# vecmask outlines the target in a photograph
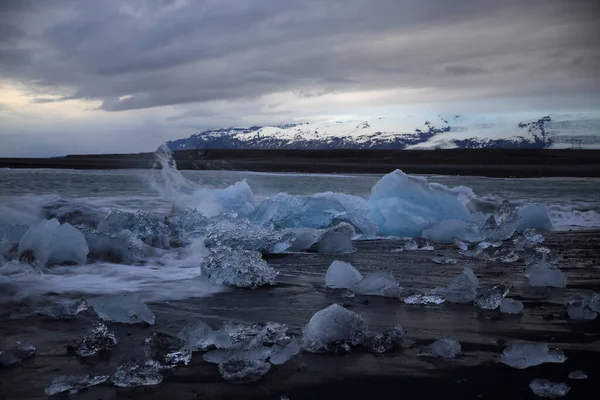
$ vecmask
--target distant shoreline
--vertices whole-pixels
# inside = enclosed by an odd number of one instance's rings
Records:
[[[175,151],[174,156],[180,170],[235,170],[263,172],[336,173],[386,173],[398,168],[408,173],[424,174],[527,178],[538,177],[600,177],[600,150],[506,149],[459,149],[437,150],[358,150],[350,149],[328,150],[243,150],[199,149]],[[109,169],[148,169],[154,166],[154,153],[126,154],[74,155],[55,158],[0,158],[0,168]]]

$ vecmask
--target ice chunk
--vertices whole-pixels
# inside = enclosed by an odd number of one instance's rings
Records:
[[[308,249],[313,245],[319,241],[321,234],[319,230],[312,228],[295,228],[290,230],[294,236],[290,242],[290,246],[285,250],[292,252],[299,252],[304,251]]]
[[[328,307],[314,314],[308,323],[303,329],[302,346],[305,350],[315,353],[332,352],[341,348],[344,349],[350,346],[355,346],[360,344],[364,341],[367,331],[367,325],[363,318],[357,314],[336,304],[333,304]]]
[[[467,251],[469,248],[469,246],[461,240],[456,238],[454,238],[453,243],[462,251]]]
[[[434,289],[434,294],[441,295],[447,301],[453,303],[468,303],[474,301],[477,296],[477,289],[479,285],[479,281],[478,279],[470,268],[465,268],[459,276],[455,278],[453,282],[446,288],[440,288]]]
[[[342,261],[335,260],[331,264],[328,269],[325,276],[325,282],[327,287],[337,289],[351,289],[363,278],[361,273],[350,264]]]
[[[490,216],[486,221],[484,227],[484,235],[488,241],[501,241],[506,240],[512,237],[517,229],[519,224],[519,216],[515,207],[506,201],[504,201],[501,206],[498,212],[495,216]]]
[[[521,231],[525,229],[531,228],[543,231],[547,231],[552,230],[553,227],[548,214],[548,211],[545,205],[540,203],[525,205],[519,208],[518,213],[519,219],[518,230]]]
[[[99,222],[97,231],[113,236],[119,235],[124,230],[131,232],[132,235],[150,246],[166,249],[168,248],[172,232],[162,219],[142,211],[135,213],[126,212],[115,210],[111,210],[104,220]]]
[[[516,237],[513,242],[516,246],[524,248],[533,248],[539,245],[544,242],[544,238],[542,234],[538,233],[535,229],[525,229],[522,234]]]
[[[40,313],[55,319],[71,319],[75,318],[77,314],[87,310],[89,307],[87,301],[84,299],[80,299],[69,303],[60,305],[50,308],[40,310]]]
[[[259,345],[248,349],[219,349],[210,351],[204,354],[203,357],[204,361],[211,363],[220,364],[232,359],[240,359],[261,361],[265,361],[276,351],[276,346],[270,347]]]
[[[567,278],[559,269],[548,263],[543,261],[539,261],[529,265],[525,273],[531,287],[551,287],[564,288],[567,284]]]
[[[234,383],[249,383],[258,381],[269,371],[271,364],[262,361],[245,359],[239,359],[233,358],[218,365],[221,376],[227,381]]]
[[[65,223],[55,228],[50,244],[51,252],[47,263],[50,265],[55,264],[77,264],[81,265],[86,264],[89,250],[85,237],[80,231],[68,223]]]
[[[128,324],[145,323],[153,325],[155,320],[155,316],[143,302],[133,293],[122,293],[124,294],[102,296],[87,300],[88,303],[102,320]]]
[[[365,295],[389,297],[397,297],[401,294],[402,290],[398,281],[394,278],[392,274],[388,272],[374,272],[366,275],[352,288],[353,292],[359,295]]]
[[[136,387],[157,385],[161,383],[163,378],[159,371],[155,366],[149,365],[144,365],[134,361],[130,361],[119,365],[111,380],[114,385],[118,387],[122,387],[131,388]]]
[[[512,263],[518,261],[520,257],[519,254],[510,248],[503,248],[495,250],[489,251],[484,255],[487,260],[505,263]]]
[[[556,383],[543,379],[538,378],[532,381],[529,386],[533,393],[538,396],[552,399],[566,396],[571,388],[564,383]]]
[[[502,313],[513,314],[520,314],[524,308],[524,306],[522,302],[517,300],[508,298],[504,298],[501,303],[500,306],[500,310]]]
[[[183,340],[161,332],[153,332],[150,337],[146,338],[145,343],[144,351],[147,364],[152,365],[160,369],[168,369],[176,367],[180,365],[186,365],[191,361],[192,355],[192,351]]]
[[[504,298],[510,290],[503,285],[496,285],[479,287],[477,290],[477,296],[475,300],[475,305],[483,309],[487,309],[492,310],[497,309],[501,304]]]
[[[438,304],[441,304],[445,302],[445,299],[441,297],[436,295],[415,294],[404,298],[404,303],[414,305]]]
[[[597,317],[598,313],[590,309],[585,301],[578,300],[576,301],[570,301],[567,307],[567,312],[570,318],[574,320],[593,320]]]
[[[215,338],[215,333],[209,325],[201,321],[195,321],[189,323],[181,330],[177,336],[181,339],[185,341],[187,346],[193,350],[205,350],[214,344]]]
[[[589,292],[582,295],[582,299],[592,311],[599,312],[600,312],[600,294],[596,293]]]
[[[352,244],[352,238],[356,235],[354,228],[348,223],[343,222],[328,229],[322,234],[320,239],[317,245],[318,253],[347,253],[355,251]]]
[[[274,346],[273,354],[270,357],[269,361],[274,365],[279,365],[283,364],[292,358],[296,355],[301,351],[301,346],[299,341],[294,337],[287,346]]]
[[[252,190],[245,179],[223,189],[215,189],[214,191],[223,209],[233,211],[242,216],[247,216],[253,212],[256,208],[254,197]]]
[[[363,345],[365,347],[374,353],[381,354],[394,349],[400,348],[405,334],[404,329],[398,325],[385,330],[383,333],[379,333],[366,339]]]
[[[563,363],[567,358],[559,348],[550,348],[548,344],[544,343],[522,343],[520,344],[513,344],[504,349],[500,359],[505,364],[511,367],[519,369],[523,369],[545,363]]]
[[[582,370],[574,370],[576,371],[572,371],[568,376],[569,379],[574,380],[584,380],[588,378],[587,374]]]
[[[220,246],[222,247],[212,248],[210,255],[205,258],[200,266],[202,276],[218,284],[223,284],[236,287],[256,288],[261,286],[274,284],[277,272],[263,260],[260,253],[253,251],[234,249],[227,246]]]
[[[448,338],[444,338],[434,342],[429,348],[422,351],[420,355],[424,356],[451,359],[455,358],[461,354],[461,346],[459,342],[453,339]]]
[[[373,186],[369,203],[369,218],[379,226],[379,235],[406,237],[421,237],[424,229],[430,228],[444,220],[452,219],[466,221],[470,219],[470,212],[459,198],[458,193],[442,185],[434,183],[428,183],[425,178],[407,175],[399,170],[386,175]]]
[[[52,253],[52,243],[54,234],[60,223],[55,219],[45,220],[30,226],[28,231],[24,234],[19,243],[18,248],[18,255],[19,259],[29,263],[34,262],[41,266],[45,266]]]
[[[441,257],[436,257],[431,260],[434,262],[434,263],[444,265],[453,265],[457,264],[458,260],[454,259],[455,258]]]
[[[423,231],[423,236],[437,242],[452,242],[454,238],[471,242],[477,242],[483,240],[484,237],[478,225],[472,222],[452,219],[447,219],[432,227]]]
[[[142,264],[146,262],[147,258],[154,255],[157,249],[145,244],[139,239],[135,237],[128,231],[123,231],[115,235],[104,234],[90,231],[85,233],[86,240],[90,251],[88,255],[88,259],[93,259],[117,263],[122,263],[131,265]]]
[[[118,341],[113,331],[109,331],[106,325],[98,322],[93,328],[88,331],[79,345],[76,350],[77,355],[84,358],[94,356],[101,352],[105,352],[111,350],[116,345]]]
[[[15,346],[11,348],[6,350],[0,351],[0,366],[7,366],[17,364],[26,359],[30,358],[34,356],[37,350],[35,346],[29,342],[24,340],[19,340],[21,341],[17,341]]]
[[[54,378],[51,385],[45,388],[45,393],[47,396],[51,396],[64,393],[73,394],[81,390],[104,383],[109,379],[109,375],[96,375],[88,374],[86,375],[65,375]]]
[[[222,349],[249,349],[265,345],[270,346],[277,344],[283,341],[289,340],[287,333],[287,326],[274,322],[261,322],[248,325],[238,324],[234,324],[227,322],[220,330],[216,332],[215,339],[215,347]]]

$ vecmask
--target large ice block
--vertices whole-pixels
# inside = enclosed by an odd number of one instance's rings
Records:
[[[365,340],[367,331],[367,325],[363,318],[357,314],[336,304],[333,304],[328,307],[315,313],[311,318],[307,325],[303,328],[302,347],[306,350],[314,353],[333,352],[346,346],[355,346],[360,344]]]
[[[278,273],[263,260],[260,253],[253,251],[234,249],[227,246],[219,246],[221,247],[211,248],[211,252],[209,256],[205,257],[200,267],[202,276],[218,284],[223,284],[236,287],[255,288],[266,285],[273,285]]]
[[[214,191],[223,209],[233,211],[242,216],[247,216],[253,212],[256,208],[253,191],[245,179],[223,189],[215,189]]]
[[[548,211],[545,205],[540,203],[533,204],[525,205],[518,209],[519,222],[518,226],[518,230],[531,229],[531,228],[543,231],[547,231],[552,230],[553,227],[548,214]]]
[[[89,250],[85,237],[80,231],[67,222],[55,228],[50,244],[51,252],[48,261],[48,265],[57,264],[77,264],[81,265],[86,264]]]
[[[52,243],[54,234],[60,223],[55,219],[41,221],[36,224],[31,225],[28,230],[21,239],[18,246],[18,255],[19,259],[30,263],[34,262],[41,266],[45,266],[52,253]]]

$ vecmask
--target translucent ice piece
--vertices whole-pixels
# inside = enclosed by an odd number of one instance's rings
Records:
[[[187,346],[193,350],[205,350],[214,344],[215,338],[215,333],[209,325],[201,321],[195,321],[189,323],[181,330],[177,336],[181,339],[185,341]]]
[[[485,239],[478,225],[476,223],[459,220],[447,219],[432,227],[423,231],[423,236],[437,242],[452,242],[454,238],[471,242],[477,242]]]
[[[143,302],[133,293],[125,293],[123,294],[102,296],[86,300],[102,320],[128,324],[145,323],[153,325],[155,320],[155,316]]]
[[[96,375],[88,374],[86,375],[64,375],[53,378],[51,385],[45,388],[45,393],[47,396],[51,396],[63,393],[74,394],[81,390],[104,383],[109,379],[109,375]]]
[[[548,211],[545,205],[540,203],[525,205],[519,208],[518,213],[519,221],[518,230],[522,230],[532,228],[544,231],[552,230],[553,227],[548,214]]]
[[[402,290],[398,281],[394,278],[392,274],[388,272],[375,272],[364,275],[363,277],[352,289],[355,294],[388,297],[397,297],[401,294]]]
[[[109,331],[106,325],[98,323],[86,333],[82,341],[76,349],[76,354],[81,357],[91,357],[96,355],[101,352],[105,352],[111,350],[116,345],[118,341],[113,331]]]
[[[242,216],[247,216],[256,209],[253,192],[246,180],[242,180],[231,185],[223,189],[215,189],[214,192],[224,209],[233,211]]]
[[[356,233],[352,225],[343,222],[324,231],[317,245],[318,253],[346,253],[353,252],[354,248],[352,244],[352,239]]]
[[[453,241],[453,242],[459,249],[463,251],[467,251],[469,249],[468,245],[461,240],[455,238]]]
[[[365,347],[374,353],[381,354],[394,349],[400,348],[405,334],[404,330],[400,325],[389,328],[382,333],[379,333],[366,339],[363,345]]]
[[[41,221],[36,224],[31,225],[28,230],[21,239],[18,246],[18,255],[19,259],[29,263],[35,262],[37,264],[41,266],[45,266],[52,253],[52,242],[54,234],[60,223],[55,219]]]
[[[331,264],[326,272],[325,279],[326,286],[330,288],[341,289],[351,289],[363,278],[361,273],[350,264],[342,261],[335,260]]]
[[[479,308],[493,310],[498,308],[501,304],[504,298],[510,290],[503,285],[493,285],[491,286],[485,286],[477,288],[477,296],[475,301],[475,305],[479,307]]]
[[[120,234],[124,229],[130,232],[138,239],[151,246],[165,249],[169,247],[169,243],[172,233],[171,229],[165,224],[164,219],[147,213],[142,211],[135,213],[126,212],[115,210],[111,210],[104,220],[99,222],[98,227],[98,231],[112,236]]]
[[[56,228],[50,242],[51,253],[47,262],[49,265],[56,264],[77,264],[81,265],[86,264],[89,250],[85,237],[80,231],[68,223],[64,223]]]
[[[457,277],[454,280],[448,287],[434,289],[434,293],[443,297],[447,301],[453,303],[468,303],[474,301],[477,295],[477,289],[479,285],[479,281],[478,279],[470,268],[465,268],[461,274]]]
[[[150,337],[146,338],[145,343],[144,351],[147,364],[155,366],[160,369],[168,369],[183,365],[187,365],[191,360],[192,354],[192,350],[188,348],[183,340],[160,332],[153,332]]]
[[[557,268],[543,261],[538,261],[528,267],[526,273],[530,286],[535,287],[551,287],[564,288],[567,284],[567,277]]]
[[[588,378],[587,374],[584,371],[580,370],[574,370],[576,371],[572,371],[568,376],[569,379],[576,380],[584,380]]]
[[[223,327],[216,333],[215,340],[215,344],[217,348],[234,349],[249,349],[263,345],[270,346],[277,344],[283,341],[289,340],[287,333],[287,326],[274,322],[261,322],[248,325],[225,323]]]
[[[203,276],[218,284],[223,284],[236,287],[256,288],[261,286],[274,284],[277,272],[263,260],[260,253],[251,251],[235,249],[225,246],[210,249],[212,253],[204,259],[200,267],[202,276]]]
[[[415,294],[404,298],[404,303],[414,305],[438,304],[441,304],[445,302],[445,299],[437,295]]]
[[[154,366],[141,364],[134,361],[130,361],[119,365],[111,380],[114,385],[118,387],[122,387],[131,388],[136,387],[157,385],[161,383],[163,378],[158,369]]]
[[[517,300],[508,298],[504,298],[501,303],[500,306],[500,310],[502,313],[513,314],[520,314],[524,308],[524,306],[522,302]]]
[[[459,342],[453,339],[443,338],[444,339],[437,340],[421,353],[421,355],[431,357],[436,357],[450,359],[455,358],[461,354],[461,346]]]
[[[262,361],[245,359],[239,359],[233,358],[218,365],[219,371],[222,377],[227,381],[234,383],[249,383],[258,381],[269,371],[271,364]]]
[[[543,379],[538,378],[532,381],[529,386],[533,393],[538,396],[552,399],[566,396],[571,388],[564,383],[556,383]]]
[[[299,342],[295,337],[290,342],[290,343],[284,346],[274,346],[273,353],[270,357],[271,364],[275,365],[279,365],[283,364],[292,358],[296,355],[301,351],[301,346]]]
[[[505,348],[501,356],[501,361],[505,364],[514,368],[523,369],[545,363],[563,363],[567,358],[559,348],[550,348],[548,344],[542,343],[523,343],[521,344],[513,344]]]
[[[570,301],[567,307],[567,312],[570,318],[574,320],[593,320],[597,317],[598,313],[594,311],[592,311],[584,301],[579,300],[577,301]]]
[[[335,351],[341,346],[355,346],[360,344],[364,341],[367,331],[367,326],[363,318],[357,314],[336,304],[333,304],[328,307],[314,314],[308,323],[303,329],[302,346],[305,350],[315,353],[331,352]]]
[[[434,262],[434,263],[444,265],[454,265],[459,261],[453,258],[441,257],[436,257],[431,260]]]

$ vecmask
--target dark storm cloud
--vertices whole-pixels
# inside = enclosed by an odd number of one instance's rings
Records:
[[[0,59],[3,76],[35,84],[43,91],[60,87],[63,99],[83,98],[102,100],[102,110],[117,111],[220,100],[254,99],[266,94],[287,91],[310,97],[341,91],[359,91],[396,88],[426,88],[436,90],[457,90],[467,87],[473,92],[488,96],[536,93],[554,95],[598,89],[599,43],[600,31],[597,24],[600,9],[596,1],[564,0],[376,0],[206,0],[62,1],[9,1],[0,4]],[[37,103],[51,102],[57,99],[42,96]]]

